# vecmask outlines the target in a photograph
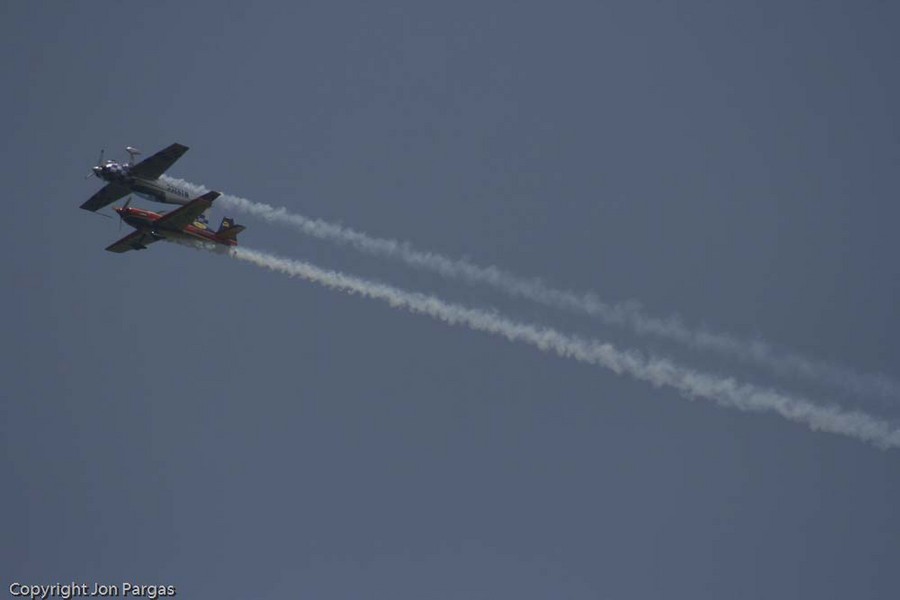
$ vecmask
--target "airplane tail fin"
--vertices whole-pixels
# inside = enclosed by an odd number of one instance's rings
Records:
[[[221,237],[228,239],[232,239],[236,240],[236,236],[245,229],[245,226],[236,224],[232,218],[226,217],[222,219],[220,227],[216,233]]]

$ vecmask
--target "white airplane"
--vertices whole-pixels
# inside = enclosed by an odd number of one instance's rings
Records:
[[[103,161],[102,150],[97,165],[92,168],[93,175],[107,182],[105,186],[79,207],[93,212],[131,193],[156,202],[184,205],[190,202],[193,198],[192,194],[186,189],[159,180],[160,176],[168,169],[188,150],[187,146],[175,143],[136,164],[132,164],[136,155],[140,154],[139,150],[129,146],[125,148],[130,157],[130,161],[122,163],[112,160]]]

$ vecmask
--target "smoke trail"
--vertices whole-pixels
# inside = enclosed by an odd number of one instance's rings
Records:
[[[745,341],[727,334],[689,328],[676,318],[657,318],[642,313],[635,303],[611,305],[603,302],[594,294],[555,289],[537,279],[524,278],[492,266],[482,267],[461,259],[452,259],[439,254],[418,250],[407,243],[391,239],[377,238],[343,226],[289,212],[285,209],[224,194],[219,203],[274,223],[287,224],[312,237],[353,247],[368,254],[395,259],[412,266],[471,284],[484,284],[513,297],[522,298],[551,307],[592,316],[610,325],[624,326],[641,335],[649,335],[671,340],[696,349],[708,350],[762,366],[779,375],[792,376],[841,388],[849,392],[895,399],[900,398],[900,384],[880,374],[860,374],[839,365],[808,358],[794,352],[779,350],[764,341]],[[169,181],[192,190],[197,195],[207,192],[206,188],[183,180],[162,176]]]
[[[900,430],[883,420],[862,412],[843,410],[836,406],[819,406],[808,400],[737,382],[731,379],[698,372],[661,359],[647,358],[636,352],[619,350],[611,344],[564,334],[554,329],[517,322],[493,313],[446,302],[433,296],[406,291],[387,285],[320,268],[305,262],[280,257],[246,248],[234,248],[228,253],[236,259],[348,293],[384,301],[393,307],[429,316],[451,325],[462,325],[471,329],[501,336],[510,341],[526,343],[546,352],[607,368],[618,374],[626,374],[654,385],[672,387],[688,398],[704,398],[726,407],[755,412],[774,412],[789,420],[806,425],[812,430],[843,434],[885,449],[900,447]]]

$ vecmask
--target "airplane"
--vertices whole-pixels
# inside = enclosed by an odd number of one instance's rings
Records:
[[[244,226],[235,224],[233,218],[223,218],[220,228],[214,232],[209,229],[203,213],[210,208],[214,200],[222,194],[218,192],[209,192],[170,212],[161,214],[146,210],[129,207],[130,199],[122,206],[114,209],[122,220],[137,230],[108,246],[106,250],[116,253],[122,253],[132,250],[144,250],[150,244],[160,240],[180,242],[210,242],[227,247],[237,246],[237,234],[244,230]]]
[[[179,143],[174,143],[153,155],[133,165],[134,157],[141,152],[132,146],[125,147],[131,161],[122,163],[112,160],[103,161],[103,150],[97,164],[92,169],[92,174],[108,183],[79,207],[92,212],[132,193],[156,202],[184,205],[191,201],[191,192],[174,185],[162,181],[158,178],[177,161],[189,148]]]

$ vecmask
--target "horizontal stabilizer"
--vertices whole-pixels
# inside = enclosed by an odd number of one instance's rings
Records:
[[[243,225],[235,224],[233,219],[227,217],[222,220],[220,227],[216,233],[219,236],[226,239],[232,239],[236,240],[236,236],[246,228]]]

